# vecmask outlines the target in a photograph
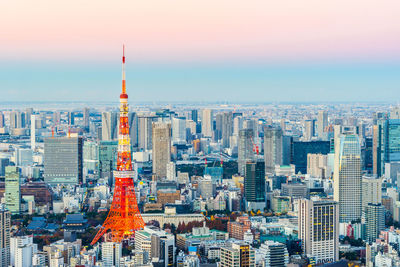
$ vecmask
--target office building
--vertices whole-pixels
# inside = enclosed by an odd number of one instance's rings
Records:
[[[291,151],[291,164],[294,164],[296,168],[296,173],[300,172],[303,174],[307,173],[307,158],[308,154],[322,154],[327,155],[330,151],[330,141],[310,141],[306,142],[298,141],[293,141]]]
[[[281,185],[281,195],[284,196],[288,196],[292,199],[298,199],[305,198],[309,198],[309,189],[308,189],[306,184],[300,183],[285,183]]]
[[[335,152],[334,175],[334,200],[339,203],[340,216],[339,218],[340,222],[348,222],[361,220],[362,203],[362,199],[361,195],[362,187],[361,160],[361,151],[358,134],[346,132],[340,136],[340,138],[335,139]]]
[[[283,157],[282,153],[283,143],[282,137],[283,137],[282,129],[280,128],[264,127],[264,151],[265,169],[266,173],[273,174],[275,173],[275,165],[282,165],[283,161]]]
[[[250,160],[253,160],[255,156],[255,152],[253,150],[253,130],[249,129],[243,129],[239,131],[238,156],[238,171],[241,175],[245,175],[245,170],[246,162]]]
[[[5,198],[6,208],[13,214],[20,214],[21,204],[20,180],[20,170],[18,167],[12,166],[7,166],[5,169]]]
[[[171,159],[171,124],[159,122],[155,122],[153,125],[152,135],[153,134],[152,140],[153,144],[153,173],[158,179],[167,177],[167,165]]]
[[[0,112],[0,128],[4,128],[5,126],[5,118],[3,112]]]
[[[175,243],[175,236],[157,228],[153,226],[145,226],[143,230],[139,230],[135,232],[135,250],[145,251],[149,257],[153,262],[158,261],[159,265],[156,266],[174,266],[175,262],[175,250],[176,252]]]
[[[33,255],[37,253],[37,244],[33,244],[33,236],[15,236],[17,237],[12,237],[10,240],[10,262],[11,266],[20,267],[29,267],[33,266]]]
[[[112,176],[112,172],[116,169],[117,161],[117,157],[118,141],[101,141],[99,142],[98,151],[99,155],[98,156],[99,165],[98,168],[99,172],[99,176],[102,178],[111,178]]]
[[[198,121],[198,110],[191,110],[191,118],[190,116],[191,120],[192,120],[197,123]]]
[[[246,202],[246,210],[259,210],[263,211],[265,207],[266,203],[265,196],[265,165],[263,161],[247,161],[245,170],[244,189],[244,194]]]
[[[84,108],[83,111],[83,127],[86,129],[90,128],[89,127],[90,117],[90,113],[89,108]]]
[[[5,170],[6,166],[9,166],[10,164],[10,160],[7,158],[0,158],[0,177],[4,177],[5,175]]]
[[[261,258],[264,265],[262,266],[265,266],[284,267],[288,265],[289,261],[289,254],[287,248],[285,244],[269,240],[268,240],[263,243],[259,249],[259,253],[261,254]]]
[[[373,129],[374,131],[373,143],[374,174],[381,176],[385,173],[385,163],[395,162],[400,161],[400,119],[379,119]]]
[[[109,141],[116,140],[118,137],[118,113],[114,112],[103,112],[102,115],[102,140],[105,141]]]
[[[10,125],[10,129],[18,129],[25,128],[26,120],[25,114],[24,112],[16,111],[11,111],[10,114],[10,121],[9,119]]]
[[[36,123],[36,119],[37,121],[36,115],[31,115],[30,119],[31,121],[30,127],[31,127],[30,133],[31,139],[31,150],[34,151],[35,151],[36,147],[36,127],[37,129]]]
[[[103,265],[101,266],[108,267],[115,267],[120,266],[120,264],[122,256],[122,245],[121,243],[109,242],[105,242],[103,243],[102,244],[102,259]]]
[[[315,120],[306,120],[304,121],[304,125],[303,140],[305,141],[309,141],[313,138],[315,134],[314,135],[315,124]]]
[[[168,162],[167,165],[167,172],[166,176],[167,180],[172,181],[177,181],[176,170],[176,163],[172,162]]]
[[[311,175],[312,177],[325,178],[330,178],[332,172],[331,168],[328,163],[328,155],[320,154],[308,154],[307,157],[307,174]]]
[[[198,190],[201,197],[201,198],[206,199],[213,197],[215,193],[215,185],[212,180],[210,176],[206,176],[198,180]]]
[[[82,167],[83,163],[82,156],[82,149],[83,145],[82,138],[78,137],[51,137],[45,139],[44,146],[44,182],[52,184],[78,184],[82,182]]]
[[[223,114],[222,112],[221,131],[222,148],[229,148],[230,146],[230,137],[232,136],[233,130],[233,116],[232,112],[224,112]]]
[[[326,200],[314,200],[300,199],[298,205],[298,217],[299,237],[302,241],[303,253],[306,255],[315,259],[316,264],[323,264],[337,261],[339,257],[339,207],[337,202]]]
[[[147,115],[141,115],[139,116],[138,117],[138,149],[144,151],[153,149],[152,148],[152,136],[153,136],[152,132],[153,122],[155,121],[156,117]]]
[[[328,112],[326,111],[320,111],[318,112],[317,123],[317,135],[319,139],[324,140],[325,140],[326,136],[325,133],[325,129],[328,125]]]
[[[213,133],[213,111],[210,109],[204,109],[202,112],[202,122],[201,120],[202,126],[202,133],[203,137],[212,137]]]
[[[374,176],[363,176],[362,179],[362,211],[365,212],[365,210],[368,204],[381,204],[382,202],[382,178],[378,178]]]
[[[179,117],[175,117],[173,118],[172,119],[172,140],[174,144],[186,144],[186,138],[187,140],[186,133],[186,119],[184,118]],[[153,142],[154,144],[154,140],[153,138]]]
[[[385,163],[385,178],[390,179],[392,183],[392,184],[397,185],[398,178],[400,174],[400,162],[391,162],[389,163]]]
[[[27,148],[16,148],[15,153],[15,162],[17,166],[31,166],[33,163],[33,152],[31,149]]]
[[[384,230],[385,226],[385,207],[381,204],[376,204],[368,203],[366,207],[366,214],[365,218],[366,230],[366,238],[365,238],[367,242],[375,242],[375,241],[378,237],[381,231]]]
[[[220,267],[256,267],[255,260],[255,252],[253,248],[249,245],[244,243],[242,244],[237,244],[233,243],[230,247],[222,247],[220,253]]]
[[[11,219],[11,213],[3,205],[1,206],[0,207],[0,267],[8,267],[10,264],[10,241]]]

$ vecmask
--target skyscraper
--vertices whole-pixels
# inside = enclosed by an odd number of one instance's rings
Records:
[[[102,258],[103,266],[108,267],[120,266],[120,262],[122,257],[122,245],[121,243],[111,242],[104,242],[102,245]]]
[[[362,211],[365,213],[367,205],[370,203],[373,204],[381,204],[382,200],[382,178],[373,177],[369,176],[363,176],[362,179]]]
[[[281,129],[279,128],[265,127],[264,132],[264,151],[265,169],[266,173],[274,174],[275,170],[275,165],[282,165],[282,136],[283,134]]]
[[[102,140],[105,141],[117,140],[118,130],[118,114],[115,112],[103,112],[102,115]]]
[[[400,161],[400,119],[380,119],[374,127],[373,152],[374,166],[374,174],[381,176],[385,172],[384,167],[385,163]]]
[[[185,144],[186,142],[186,119],[182,117],[173,117],[172,120],[172,139],[173,143],[178,144]]]
[[[51,137],[45,139],[44,146],[44,182],[52,184],[79,184],[82,180],[82,151],[83,143],[81,137]]]
[[[255,152],[253,150],[253,130],[249,129],[243,129],[239,131],[238,156],[238,171],[241,175],[245,175],[245,170],[246,162],[253,159],[254,157]]]
[[[233,116],[232,112],[224,112],[222,118],[222,132],[221,130],[222,146],[223,148],[227,148],[230,147],[230,137],[232,136],[233,130]]]
[[[380,233],[385,227],[385,209],[383,205],[381,204],[376,204],[368,203],[366,207],[366,214],[365,218],[366,228],[366,237],[365,239],[369,242],[375,242],[375,241],[378,237]]]
[[[5,169],[5,200],[6,208],[13,214],[19,214],[20,212],[21,204],[20,181],[20,170],[18,167],[12,166],[7,166]]]
[[[212,137],[213,127],[213,111],[210,109],[204,109],[202,112],[202,122],[201,120],[202,126],[202,133],[204,137]]]
[[[86,106],[83,110],[83,125],[85,129],[88,129],[89,128],[90,114],[89,108],[86,108]]]
[[[71,111],[67,113],[68,121],[68,125],[72,126],[73,125],[75,124],[75,115],[73,111]]]
[[[30,124],[31,129],[30,133],[31,137],[31,150],[34,151],[35,151],[36,147],[36,127],[37,129],[36,122],[36,115],[31,115],[30,119],[31,121],[31,126]]]
[[[325,129],[328,125],[328,115],[327,111],[320,111],[318,112],[317,125],[317,132],[318,138],[323,140],[325,139],[325,135],[324,133]]]
[[[5,205],[1,205],[0,208],[0,266],[2,267],[6,267],[10,265],[10,240],[11,218],[11,213],[3,206]]]
[[[358,135],[350,132],[345,132],[340,137],[335,140],[335,152],[334,175],[334,200],[339,203],[340,211],[340,222],[344,222],[359,221],[361,218],[362,202],[361,195],[362,185],[361,162],[361,150]]]
[[[339,208],[337,202],[326,200],[314,200],[300,199],[298,205],[298,216],[299,238],[302,240],[303,252],[310,257],[314,257],[317,264],[322,264],[337,261],[339,257]]]
[[[167,177],[167,165],[170,161],[171,155],[171,126],[169,123],[155,122],[153,125],[153,131],[152,129],[153,137],[153,174],[157,176],[158,179]]]
[[[1,111],[0,114],[0,128],[4,128],[5,126],[5,120],[4,115]]]
[[[263,161],[257,160],[259,161],[248,161],[246,164],[244,184],[244,190],[245,194],[246,206],[247,210],[259,210],[263,211],[265,207],[265,165]]]
[[[145,151],[147,150],[151,150],[152,148],[152,124],[155,120],[155,116],[144,115],[140,115],[142,116],[138,116],[138,148]]]
[[[315,121],[313,120],[305,120],[304,124],[304,128],[303,137],[304,141],[309,141],[314,137]]]

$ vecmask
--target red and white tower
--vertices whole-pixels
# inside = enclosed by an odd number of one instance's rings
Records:
[[[115,181],[113,199],[109,213],[105,221],[96,235],[91,244],[95,244],[104,233],[111,232],[111,237],[113,242],[120,242],[124,239],[132,237],[135,231],[143,228],[145,224],[141,216],[137,203],[134,186],[131,156],[131,150],[129,130],[128,111],[128,96],[126,92],[125,67],[125,61],[124,48],[123,46],[122,69],[122,92],[120,95],[120,116],[118,142],[118,148],[117,169],[114,173]]]

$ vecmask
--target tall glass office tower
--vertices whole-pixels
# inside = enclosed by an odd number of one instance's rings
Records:
[[[334,184],[334,200],[339,203],[339,221],[342,222],[358,221],[361,219],[362,203],[361,193],[362,185],[361,162],[361,149],[358,135],[351,133],[346,133],[341,135],[339,139],[338,138],[339,144],[335,148]]]

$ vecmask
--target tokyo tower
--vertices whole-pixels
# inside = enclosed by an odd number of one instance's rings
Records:
[[[145,224],[140,213],[137,203],[134,186],[131,156],[131,150],[129,130],[128,111],[128,96],[126,92],[125,67],[125,61],[124,48],[123,46],[122,69],[122,92],[120,95],[120,116],[118,142],[118,147],[117,170],[114,171],[115,183],[113,199],[109,213],[106,219],[91,243],[93,245],[107,232],[111,232],[111,238],[113,242],[120,242],[124,239],[132,237],[135,231],[143,228]]]

